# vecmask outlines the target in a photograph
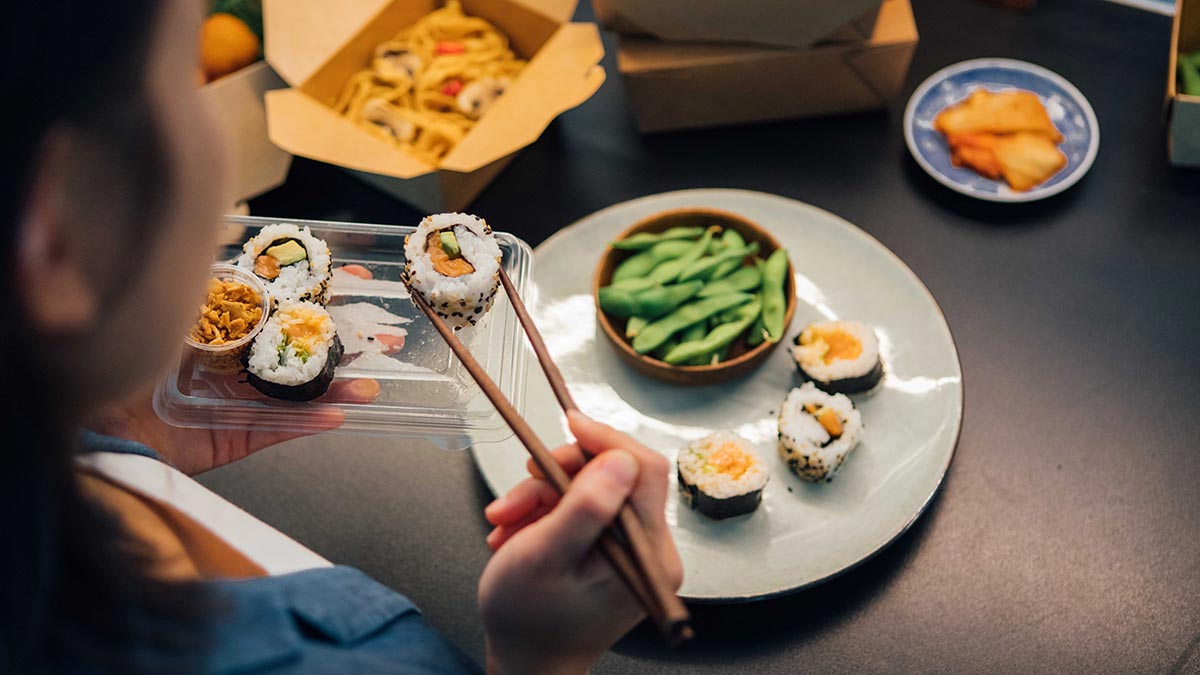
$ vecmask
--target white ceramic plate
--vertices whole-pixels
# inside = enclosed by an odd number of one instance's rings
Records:
[[[913,157],[930,176],[955,191],[984,200],[998,202],[1028,202],[1046,198],[1064,191],[1079,181],[1091,167],[1099,150],[1100,132],[1097,118],[1086,97],[1068,81],[1052,71],[1030,63],[1011,59],[985,58],[960,62],[936,72],[919,85],[907,104],[904,121],[906,143]],[[961,101],[977,88],[999,91],[1018,89],[1030,91],[1037,95],[1064,139],[1058,148],[1067,156],[1067,165],[1042,184],[1023,192],[1014,191],[1004,181],[987,178],[968,168],[953,166],[945,137],[933,128],[934,118],[945,108]]]
[[[536,249],[531,310],[582,411],[626,431],[669,456],[686,443],[720,429],[733,429],[753,442],[772,471],[760,508],[751,515],[714,522],[688,509],[674,492],[668,502],[668,516],[686,569],[681,596],[692,601],[740,601],[779,595],[818,583],[859,564],[892,542],[915,521],[937,490],[952,458],[962,415],[961,373],[953,340],[937,304],[919,279],[883,245],[846,221],[804,203],[762,193],[734,190],[690,190],[647,197],[604,209],[559,232]],[[728,384],[693,388],[670,385],[640,375],[622,363],[597,326],[590,288],[592,274],[605,244],[632,222],[659,211],[686,206],[711,206],[741,214],[768,228],[788,249],[796,272],[798,309],[785,339],[789,340],[807,323],[824,318],[854,318],[874,326],[879,336],[887,374],[882,387],[869,396],[855,396],[866,426],[864,438],[831,484],[812,485],[793,477],[776,452],[776,412],[787,391],[797,384],[786,344],[780,346],[757,372]],[[472,453],[492,492],[502,494],[525,477],[526,452],[515,439],[475,446]],[[566,441],[564,420],[535,359],[530,358],[526,380],[526,417],[541,438],[553,446]]]

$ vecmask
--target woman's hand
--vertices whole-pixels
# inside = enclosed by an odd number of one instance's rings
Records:
[[[305,422],[311,427],[301,431],[269,431],[185,428],[171,426],[162,421],[153,410],[150,391],[123,403],[112,405],[101,411],[88,422],[87,426],[98,433],[139,442],[153,449],[181,471],[189,475],[195,475],[245,457],[257,451],[282,442],[336,428],[342,424],[345,416],[339,408],[313,403]],[[324,402],[371,402],[379,395],[380,385],[370,378],[334,382],[329,391],[320,400]]]
[[[488,506],[484,515],[495,527],[486,541],[496,551],[482,575],[479,586],[479,602],[487,635],[488,671],[508,673],[582,673],[617,640],[645,617],[643,610],[610,565],[593,547],[603,529],[611,523],[627,500],[636,509],[673,591],[682,583],[682,566],[665,521],[665,503],[669,486],[669,461],[630,437],[574,411],[567,418],[578,443],[557,448],[553,454],[574,478],[565,498],[560,496],[532,465],[531,477]],[[582,448],[597,456],[586,466]]]

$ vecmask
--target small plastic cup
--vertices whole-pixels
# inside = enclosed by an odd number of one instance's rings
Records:
[[[253,340],[263,328],[268,319],[271,308],[271,301],[266,287],[257,276],[239,267],[228,264],[215,264],[210,267],[211,277],[224,281],[235,281],[249,286],[260,296],[262,312],[261,317],[245,336],[235,341],[217,345],[204,344],[191,339],[190,334],[185,336],[185,341],[195,355],[199,366],[212,372],[235,372],[241,369],[243,358],[249,349]]]

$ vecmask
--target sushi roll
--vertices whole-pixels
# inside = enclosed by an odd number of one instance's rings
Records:
[[[254,341],[248,356],[246,366],[249,382],[255,389],[271,397],[295,401],[308,401],[323,395],[328,389],[334,378],[334,372],[343,354],[343,346],[337,335],[334,321],[324,307],[311,302],[301,301],[281,303]]]
[[[472,215],[457,213],[443,213],[426,217],[414,232],[407,237],[405,247],[405,275],[412,290],[420,294],[439,316],[456,330],[475,324],[491,307],[498,287],[501,252],[491,228],[484,220]]]
[[[679,452],[677,459],[678,486],[684,500],[692,508],[712,519],[723,519],[753,512],[761,502],[762,494],[769,477],[768,471],[748,441],[733,432],[721,431],[694,442]]]
[[[274,302],[297,301],[309,301],[324,304],[329,301],[332,261],[327,243],[312,234],[308,227],[300,227],[290,224],[273,224],[265,227],[243,245],[243,252],[236,261],[237,266],[253,273],[264,281]]]
[[[810,382],[789,392],[780,410],[778,424],[778,448],[781,457],[799,478],[812,482],[829,482],[859,441],[863,428],[860,414],[848,397],[842,394],[827,394]]]
[[[792,353],[797,368],[802,378],[813,382],[821,389],[831,393],[857,393],[873,389],[883,377],[883,369],[879,352],[879,342],[874,332],[862,323],[851,321],[830,321],[810,324],[795,338]]]

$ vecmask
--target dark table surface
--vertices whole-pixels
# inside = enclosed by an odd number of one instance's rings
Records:
[[[1200,308],[1200,175],[1167,166],[1162,109],[1171,20],[1094,0],[1047,0],[1027,16],[964,0],[915,0],[921,39],[905,95],[935,69],[980,55],[1014,57],[1045,65],[1075,83],[1094,105],[1103,132],[1099,156],[1088,177],[1060,197],[1025,206],[996,206],[957,196],[925,176],[908,157],[900,131],[902,100],[886,112],[641,138],[634,130],[613,56],[614,38],[606,34],[608,81],[590,102],[562,116],[485,191],[472,209],[536,244],[558,229],[604,206],[647,194],[692,187],[739,187],[782,194],[823,207],[854,222],[896,252],[926,283],[944,309],[960,350],[966,389],[965,427],[942,492],[913,529],[870,563],[820,588],[754,605],[695,607],[699,640],[680,651],[667,651],[643,627],[598,663],[596,672],[1200,672]],[[480,509],[491,498],[466,453],[445,453],[424,443],[329,435],[290,443],[206,475],[203,482],[332,560],[359,567],[416,600],[432,622],[477,658],[484,640],[475,607],[475,583],[488,558]],[[419,214],[330,167],[298,159],[286,185],[252,202],[256,214],[412,224]]]

